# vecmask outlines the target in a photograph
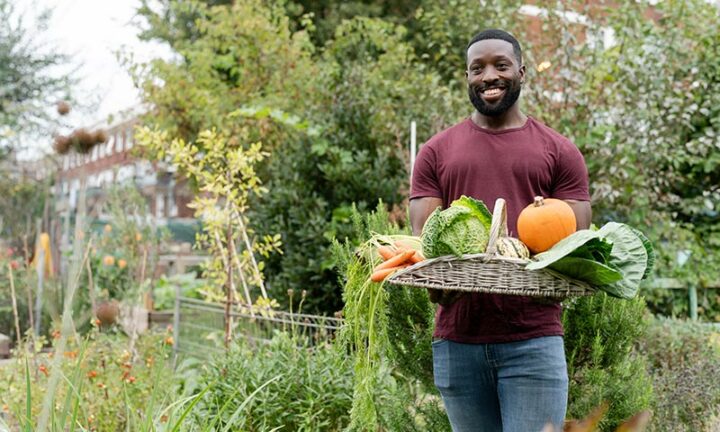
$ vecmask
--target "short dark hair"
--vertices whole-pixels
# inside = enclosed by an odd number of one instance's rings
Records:
[[[506,41],[512,44],[514,53],[519,63],[522,64],[522,53],[520,45],[516,38],[509,33],[505,31],[497,29],[487,29],[478,33],[471,39],[466,48],[465,55],[467,63],[467,53],[472,45],[480,41],[490,39],[497,39]]]

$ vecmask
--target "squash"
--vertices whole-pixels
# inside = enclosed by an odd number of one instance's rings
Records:
[[[523,259],[530,259],[530,253],[527,246],[523,242],[516,238],[510,237],[502,237],[497,240],[496,245],[497,253],[502,256],[507,257]]]
[[[518,236],[521,241],[526,244],[531,252],[535,254],[546,251],[558,242],[576,231],[576,219],[572,208],[562,200],[537,196],[532,204],[523,209],[518,218],[517,223]]]

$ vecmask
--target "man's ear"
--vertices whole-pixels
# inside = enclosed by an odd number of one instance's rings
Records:
[[[519,71],[521,84],[524,84],[525,82],[526,67],[524,64],[520,66]]]

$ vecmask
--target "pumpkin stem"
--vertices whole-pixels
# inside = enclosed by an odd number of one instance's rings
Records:
[[[544,205],[544,201],[542,196],[538,196],[534,197],[534,205],[535,207],[539,207]]]

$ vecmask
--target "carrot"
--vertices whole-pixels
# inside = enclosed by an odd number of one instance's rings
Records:
[[[409,266],[408,264],[404,264],[399,266],[376,270],[373,272],[370,279],[374,282],[380,282],[395,272],[401,269],[405,268]]]
[[[385,261],[389,260],[397,254],[397,252],[393,251],[390,247],[384,246],[379,246],[377,249],[378,252],[383,259]]]
[[[411,263],[415,264],[424,260],[425,259],[421,252],[419,251],[415,251],[414,255],[411,256],[410,261]]]
[[[385,269],[398,266],[405,263],[407,261],[414,255],[415,251],[413,250],[408,250],[398,254],[386,261],[382,263],[375,267],[374,271]]]

